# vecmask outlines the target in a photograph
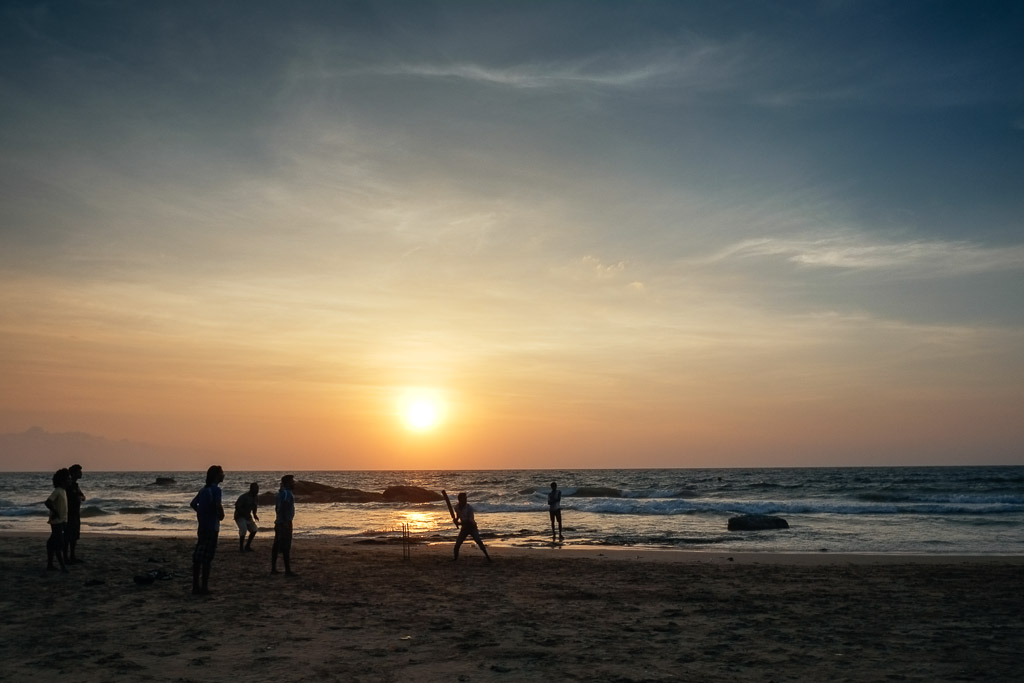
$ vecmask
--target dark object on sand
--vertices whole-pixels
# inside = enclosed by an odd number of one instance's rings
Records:
[[[133,578],[136,584],[141,585],[148,585],[153,583],[157,580],[169,580],[173,578],[172,574],[162,569],[155,569],[141,574],[135,575]]]
[[[764,515],[745,515],[737,517],[733,517],[728,520],[728,530],[733,531],[756,531],[778,529],[788,529],[789,525],[785,519],[779,517]]]

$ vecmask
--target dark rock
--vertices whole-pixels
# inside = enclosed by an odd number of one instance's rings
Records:
[[[334,502],[357,503],[382,502],[430,502],[442,500],[441,493],[413,486],[391,486],[382,493],[335,487],[315,482],[296,480],[292,489],[297,503],[329,503]],[[277,490],[262,492],[258,497],[258,503],[263,506],[272,506],[275,501]]]
[[[176,485],[176,479],[169,477],[156,477],[156,480],[152,483],[148,486],[167,486]]]
[[[295,480],[293,491],[297,501],[322,503],[329,502],[383,502],[383,496],[379,493],[367,492],[356,489],[341,488],[307,481]]]
[[[385,501],[392,502],[406,502],[419,503],[439,501],[443,499],[442,495],[435,491],[413,486],[393,486],[387,488],[382,494]]]
[[[728,530],[733,531],[755,531],[777,529],[788,529],[789,525],[785,519],[779,517],[764,515],[741,515],[743,516],[733,517],[728,520]]]
[[[572,494],[566,494],[576,497],[601,497],[618,498],[622,497],[622,493],[619,489],[608,487],[578,487]]]
[[[356,491],[353,489],[345,489],[333,487],[325,484],[301,480],[294,480],[293,492],[296,496],[301,495],[314,495],[339,491]]]
[[[296,502],[301,503],[353,502],[358,503],[383,501],[383,494],[367,492],[356,489],[339,488],[313,482],[296,480],[294,485],[293,492]],[[258,497],[258,503],[265,506],[274,505],[277,491],[262,492]]]

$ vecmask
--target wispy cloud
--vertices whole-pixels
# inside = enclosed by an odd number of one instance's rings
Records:
[[[734,69],[734,55],[722,46],[708,43],[691,47],[687,50],[656,50],[646,54],[623,56],[616,59],[589,58],[563,62],[544,62],[524,63],[507,66],[495,66],[469,62],[435,63],[406,63],[372,68],[373,75],[416,77],[428,79],[454,79],[481,84],[502,86],[519,89],[544,89],[580,86],[628,88],[662,83],[695,87],[720,88]]]
[[[582,264],[587,271],[593,274],[593,276],[599,279],[607,279],[616,277],[626,269],[626,264],[623,260],[613,263],[606,263],[596,256],[588,255],[581,259]]]
[[[964,241],[871,242],[863,238],[838,235],[830,237],[813,239],[771,238],[745,240],[729,247],[712,257],[713,262],[738,259],[781,258],[794,264],[811,267],[871,271],[884,271],[908,277],[940,277],[1009,270],[1024,268],[1024,245],[1013,245],[1005,247],[987,247]]]
[[[428,78],[448,78],[520,88],[545,88],[561,86],[567,84],[584,84],[614,86],[628,86],[648,81],[666,72],[656,64],[634,69],[600,73],[588,73],[579,67],[553,71],[546,65],[530,65],[505,68],[495,68],[472,64],[431,65],[423,64],[397,67],[387,71],[392,75],[418,76]]]

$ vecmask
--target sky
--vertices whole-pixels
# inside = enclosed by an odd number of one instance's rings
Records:
[[[1024,42],[1024,5],[1016,2],[594,2],[137,2],[0,2],[0,432],[69,431],[213,453],[230,469],[423,469],[1024,464]],[[400,412],[411,390],[429,398],[415,417]],[[25,469],[10,453],[0,453],[0,469]]]

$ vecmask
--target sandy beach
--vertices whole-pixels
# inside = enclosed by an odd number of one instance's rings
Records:
[[[448,545],[413,546],[406,560],[401,544],[343,544],[335,539],[298,539],[292,552],[297,578],[269,574],[270,532],[257,537],[255,553],[238,553],[234,534],[222,535],[207,598],[190,595],[192,539],[86,535],[78,547],[85,563],[71,566],[67,574],[45,571],[44,535],[0,535],[0,612],[0,678],[4,681],[540,681],[563,680],[592,681],[1008,681],[1019,680],[1024,639],[1024,557],[977,557],[730,554],[666,552],[493,549],[490,565],[475,548],[465,548],[458,564],[451,561]],[[140,586],[133,577],[150,573],[164,577]]]

